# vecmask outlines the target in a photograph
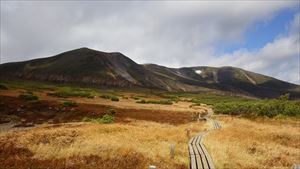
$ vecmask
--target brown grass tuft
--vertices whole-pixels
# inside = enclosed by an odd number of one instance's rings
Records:
[[[136,169],[146,168],[150,165],[155,165],[161,169],[181,169],[188,168],[189,159],[187,145],[188,140],[185,130],[190,127],[193,135],[203,130],[205,126],[205,122],[185,124],[177,126],[166,124],[128,119],[129,122],[125,124],[101,124],[83,123],[63,124],[53,127],[48,126],[44,127],[39,127],[31,130],[16,132],[10,132],[0,135],[0,143],[10,143],[14,145],[3,150],[5,158],[10,157],[12,160],[5,162],[5,166],[13,165],[13,161],[18,159],[14,154],[21,156],[17,153],[10,153],[19,150],[25,151],[29,154],[21,159],[19,164],[24,163],[21,168],[31,166],[38,168],[65,168],[108,168],[112,169],[117,168],[127,168]],[[170,159],[170,145],[175,143],[175,159]]]
[[[234,169],[239,168],[273,168],[279,169],[290,168],[295,164],[299,163],[300,155],[300,137],[299,124],[290,125],[284,125],[265,120],[262,122],[258,122],[251,120],[228,117],[219,118],[222,122],[223,128],[208,135],[204,141],[208,148],[216,164],[216,168],[230,168]],[[285,122],[289,123],[289,121]]]

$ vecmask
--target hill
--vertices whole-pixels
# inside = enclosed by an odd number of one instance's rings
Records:
[[[50,82],[71,84],[84,85],[96,87],[100,87],[144,88],[157,89],[178,92],[198,92],[203,91],[226,92],[236,95],[245,95],[253,97],[268,98],[277,97],[285,93],[290,93],[292,97],[300,98],[300,93],[299,86],[270,77],[241,69],[233,67],[209,67],[205,66],[176,68],[170,68],[153,64],[138,64],[124,55],[118,52],[108,53],[98,51],[87,48],[82,48],[62,53],[51,57],[31,60],[22,62],[0,64],[0,80],[18,79]]]

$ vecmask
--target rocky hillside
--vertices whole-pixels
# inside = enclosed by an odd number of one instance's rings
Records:
[[[21,62],[0,64],[0,80],[19,79],[62,83],[104,87],[120,87],[131,88],[136,87],[158,89],[172,91],[196,92],[201,91],[225,91],[237,94],[259,97],[276,97],[285,93],[290,93],[294,97],[300,97],[300,93],[299,86],[294,84],[278,80],[274,78],[251,72],[239,68],[229,67],[223,67],[219,68],[202,66],[198,67],[170,68],[153,64],[140,65],[136,63],[127,57],[120,53],[107,53],[85,48],[78,49],[62,53],[51,57]]]

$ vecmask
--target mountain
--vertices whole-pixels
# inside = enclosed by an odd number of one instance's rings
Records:
[[[277,97],[282,94],[286,93],[290,93],[292,97],[300,97],[300,86],[286,82],[267,76],[255,73],[238,68],[232,67],[219,67],[221,68],[203,66],[195,67],[171,68],[153,64],[138,64],[122,54],[117,52],[109,53],[102,52],[86,48],[81,48],[62,53],[51,57],[31,60],[22,62],[0,64],[0,80],[18,79],[73,84],[93,86],[98,86],[132,88],[138,87],[171,91],[197,92],[202,91],[218,91],[264,98]]]

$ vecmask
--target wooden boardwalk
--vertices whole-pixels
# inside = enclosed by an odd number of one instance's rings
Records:
[[[188,145],[189,150],[190,162],[190,169],[215,169],[214,163],[213,163],[212,159],[207,150],[202,142],[204,136],[210,132],[208,131],[204,132],[203,132],[191,138]],[[211,121],[213,125],[213,130],[215,130],[221,128],[221,126],[218,122],[207,117],[206,119],[209,121]]]

